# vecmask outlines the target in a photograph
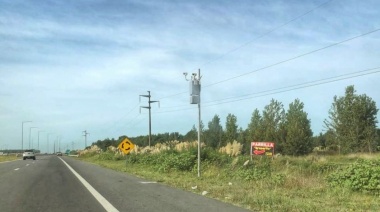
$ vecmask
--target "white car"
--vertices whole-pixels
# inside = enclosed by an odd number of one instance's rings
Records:
[[[36,159],[35,154],[33,150],[25,150],[23,154],[23,160],[30,159],[36,160],[34,159]]]

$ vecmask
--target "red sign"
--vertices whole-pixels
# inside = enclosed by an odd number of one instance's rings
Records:
[[[272,142],[251,142],[251,155],[262,155],[273,156],[274,154],[274,148],[275,144]]]

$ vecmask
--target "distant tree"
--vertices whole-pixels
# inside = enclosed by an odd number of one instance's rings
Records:
[[[278,153],[282,151],[282,142],[284,141],[285,137],[284,125],[285,119],[285,112],[282,103],[272,99],[269,105],[265,106],[262,117],[262,122],[261,129],[263,133],[261,140],[266,141],[271,141],[275,142],[275,149]]]
[[[238,128],[237,124],[237,120],[236,116],[232,114],[228,114],[226,119],[226,123],[225,134],[226,142],[232,142],[237,139],[238,131],[237,133]]]
[[[323,149],[326,147],[325,143],[326,145],[325,139],[323,135],[323,133],[321,133],[318,135],[313,137],[313,146],[318,147]]]
[[[212,120],[208,123],[208,129],[206,135],[206,145],[215,149],[215,148],[220,147],[223,131],[223,129],[220,123],[220,119],[218,115],[215,115]]]
[[[325,120],[325,126],[335,134],[336,141],[341,149],[342,153],[359,152],[372,152],[376,150],[376,134],[377,114],[378,110],[374,101],[369,97],[364,94],[362,95],[357,95],[354,86],[348,86],[343,97],[334,96],[334,100],[331,108],[329,111],[329,116],[327,120]]]
[[[192,128],[184,137],[184,140],[186,141],[193,142],[191,141],[196,141],[198,138],[198,132],[196,127],[195,126],[194,124]]]
[[[237,139],[236,139],[239,143],[243,144],[242,153],[243,154],[249,154],[249,149],[248,149],[250,146],[250,141],[247,140],[247,130],[243,130],[242,126],[241,128],[240,126],[237,133]]]
[[[170,133],[169,137],[169,141],[180,140],[181,140],[181,136],[182,137],[179,133],[180,132],[174,132]]]
[[[285,115],[285,123],[284,127],[286,134],[285,139],[282,146],[282,152],[288,155],[293,155],[297,156],[301,155],[305,155],[311,152],[313,148],[312,143],[312,135],[313,135],[310,124],[310,120],[307,118],[307,114],[304,110],[304,104],[297,99],[289,105],[289,108]]]
[[[251,142],[256,141],[263,141],[264,137],[263,132],[264,132],[264,128],[262,126],[262,117],[258,109],[255,109],[252,114],[250,123],[248,125],[246,135],[246,141],[244,147],[244,152],[249,152],[250,150],[250,146]]]
[[[255,141],[261,141],[265,138],[264,137],[263,133],[264,129],[262,126],[262,118],[258,109],[255,109],[253,113],[251,118],[251,122],[248,125],[247,132],[247,136],[246,140],[250,141],[248,142]]]

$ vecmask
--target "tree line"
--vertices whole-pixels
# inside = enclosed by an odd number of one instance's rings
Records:
[[[296,156],[310,154],[316,146],[322,149],[335,151],[343,154],[357,152],[375,152],[380,144],[380,130],[376,126],[378,109],[375,102],[371,98],[364,94],[358,95],[353,85],[346,87],[345,95],[340,97],[334,96],[332,104],[327,117],[324,122],[325,131],[314,137],[311,128],[311,122],[306,111],[304,111],[304,104],[299,99],[295,99],[285,111],[284,105],[273,98],[261,113],[257,108],[253,111],[250,122],[246,129],[237,126],[237,117],[231,113],[227,115],[224,127],[222,126],[220,117],[216,114],[207,124],[207,129],[201,122],[201,141],[205,143],[209,148],[218,149],[224,146],[229,142],[237,141],[243,144],[243,154],[250,154],[250,143],[253,141],[268,141],[275,142],[275,152],[283,154]],[[183,141],[192,141],[197,140],[197,129],[194,124],[191,130],[184,135],[177,132],[153,134],[152,136],[151,145],[174,140]],[[94,143],[104,150],[109,146],[116,146],[127,136],[121,136],[117,139],[111,139],[99,140]],[[134,143],[140,146],[148,146],[148,135],[129,137]]]

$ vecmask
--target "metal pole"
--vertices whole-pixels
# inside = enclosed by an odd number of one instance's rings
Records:
[[[23,135],[24,135],[23,131],[23,127],[24,123],[28,123],[33,121],[23,121],[22,124],[22,140],[21,138],[22,142],[22,146],[21,144],[22,148],[21,149],[23,152]]]
[[[149,105],[148,103],[149,107],[148,105],[149,109],[149,148],[151,145],[151,104],[150,97],[151,99],[150,91],[148,91],[148,101]]]
[[[86,149],[87,145],[87,136],[89,133],[88,134],[86,130],[82,132],[85,134],[82,136],[85,136],[85,148],[83,149]]]
[[[201,175],[201,127],[201,103],[200,105],[201,99],[201,86],[200,82],[201,80],[200,69],[198,69],[198,78],[196,73],[192,73],[192,75],[190,85],[190,104],[198,104],[198,177],[202,176]],[[189,81],[187,78],[188,73],[184,71],[183,75],[184,74],[186,80]]]
[[[149,148],[151,145],[151,103],[159,102],[158,103],[160,102],[158,101],[153,101],[149,100],[151,99],[150,91],[146,91],[148,92],[148,95],[141,95],[140,94],[140,99],[141,97],[141,96],[144,97],[148,97],[148,107],[144,106],[140,106],[140,114],[141,112],[141,108],[145,108],[149,110],[149,138],[148,136],[149,142]]]
[[[201,175],[201,166],[200,162],[201,150],[201,138],[200,140],[201,132],[201,106],[200,104],[201,100],[201,96],[199,92],[199,96],[198,111],[198,122],[199,120],[198,127],[198,177],[202,176]],[[200,85],[200,77],[201,79],[200,72],[200,68],[198,71],[198,82]]]
[[[31,132],[33,128],[38,128],[36,127],[30,127],[29,136],[29,150],[31,147]]]
[[[47,136],[47,153],[51,153],[49,151],[49,136],[55,134],[53,133],[48,133]]]
[[[39,148],[39,144],[40,132],[46,132],[44,131],[38,131],[38,146],[37,147],[39,151],[40,149]]]

